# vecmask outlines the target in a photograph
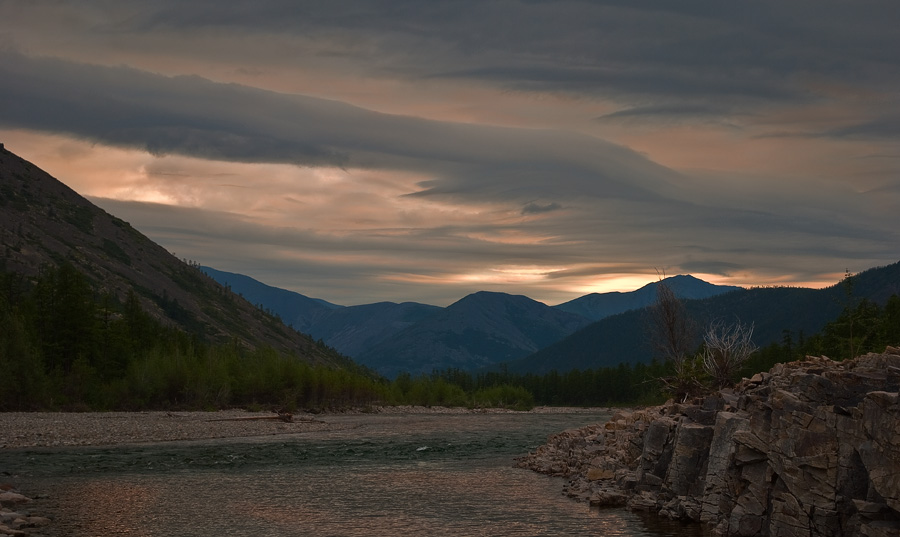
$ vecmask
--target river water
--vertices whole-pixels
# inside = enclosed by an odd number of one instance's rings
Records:
[[[97,448],[36,449],[0,451],[4,468],[14,474],[26,493],[43,495],[32,508],[55,519],[49,535],[83,536],[118,535],[141,536],[373,536],[416,535],[503,536],[569,535],[626,536],[699,535],[694,528],[648,519],[622,509],[595,509],[562,496],[563,481],[513,467],[514,457],[535,449],[552,433],[607,419],[608,414],[579,412],[551,414],[387,414],[326,416],[334,431],[237,439],[163,443]]]

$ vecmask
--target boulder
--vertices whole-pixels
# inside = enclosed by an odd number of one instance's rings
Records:
[[[9,491],[4,492],[0,493],[0,506],[5,506],[9,507],[28,502],[32,501],[31,499],[25,496],[15,492]]]

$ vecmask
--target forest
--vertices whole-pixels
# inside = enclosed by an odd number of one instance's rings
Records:
[[[336,368],[309,364],[302,359],[267,348],[250,349],[236,341],[216,345],[181,330],[163,325],[144,311],[134,291],[123,301],[107,293],[98,293],[74,267],[64,264],[43,270],[37,278],[27,279],[16,273],[0,273],[0,407],[0,411],[198,409],[240,407],[252,409],[321,410],[393,405],[500,407],[524,410],[537,405],[582,406],[617,406],[661,403],[667,396],[658,380],[670,374],[670,364],[658,361],[591,370],[553,371],[544,375],[510,373],[504,369],[487,372],[449,370],[413,377],[405,373],[390,381],[362,367]],[[847,302],[840,316],[815,335],[784,333],[783,340],[758,350],[749,357],[739,376],[749,376],[779,363],[813,355],[842,359],[900,344],[900,299],[894,294],[883,307],[863,299],[852,299],[852,280],[847,276]]]

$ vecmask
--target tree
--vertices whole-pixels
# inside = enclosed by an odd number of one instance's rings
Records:
[[[712,322],[704,335],[704,348],[702,354],[702,361],[704,370],[712,380],[715,389],[721,389],[731,384],[733,379],[743,366],[747,359],[757,348],[752,341],[754,324],[746,325],[739,322],[726,326],[724,322],[720,320]]]
[[[893,295],[888,299],[883,311],[882,329],[884,344],[889,345],[896,346],[900,345],[900,297]]]
[[[80,357],[90,359],[94,353],[95,319],[95,302],[89,280],[70,263],[63,263],[57,268],[49,268],[42,274],[37,283],[35,289],[38,336],[47,365],[51,370],[56,368],[67,374],[76,360]]]
[[[696,343],[696,326],[692,319],[688,316],[682,303],[671,288],[660,280],[657,285],[657,300],[650,308],[650,338],[657,356],[672,367],[673,375],[659,379],[665,389],[677,397],[682,399],[695,395],[703,389],[696,361],[690,354]]]

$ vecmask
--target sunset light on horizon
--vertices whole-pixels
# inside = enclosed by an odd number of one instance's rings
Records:
[[[553,306],[592,292],[631,291],[665,276],[688,274],[719,285],[826,287],[851,273],[900,261],[900,4],[889,0],[861,3],[768,0],[751,4],[644,2],[295,2],[268,0],[257,2],[162,1],[0,2],[0,142],[182,258],[341,305],[412,301],[444,306],[480,290],[525,295]]]

